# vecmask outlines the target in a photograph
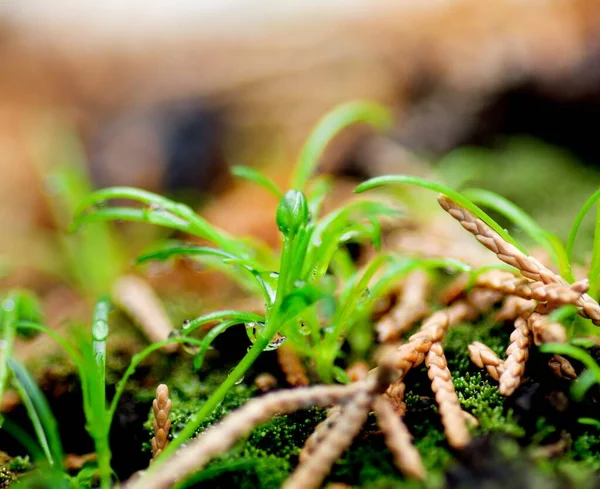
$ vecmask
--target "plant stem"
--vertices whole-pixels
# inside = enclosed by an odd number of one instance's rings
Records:
[[[168,456],[174,452],[180,445],[193,436],[196,430],[221,402],[229,391],[244,376],[247,371],[268,345],[274,336],[278,329],[278,321],[273,321],[269,326],[257,340],[251,348],[216,391],[211,395],[198,412],[194,414],[185,427],[167,447],[164,451],[162,456],[151,466],[153,467],[158,465],[163,461],[167,460]]]
[[[1,307],[3,319],[2,324],[2,343],[1,350],[2,356],[0,359],[0,399],[3,396],[6,385],[8,374],[8,363],[12,356],[12,352],[16,329],[15,324],[17,319],[19,303],[18,294],[11,293],[2,303]],[[3,419],[0,415],[0,427]]]
[[[148,472],[151,473],[153,467],[158,466],[172,455],[179,446],[192,437],[197,429],[223,400],[227,394],[245,374],[252,365],[269,344],[282,325],[280,317],[280,307],[289,282],[293,283],[290,276],[290,272],[294,265],[293,258],[295,248],[294,243],[296,241],[294,236],[286,236],[284,242],[280,265],[280,272],[277,289],[277,296],[273,307],[268,311],[266,319],[266,326],[263,333],[215,392],[208,398],[199,411],[194,414],[183,429],[178,433],[176,438],[165,448],[161,457],[157,459]]]
[[[588,293],[593,298],[597,300],[600,292],[600,201],[599,199],[596,210],[596,218],[593,245],[592,258],[590,267],[589,278],[590,284]]]

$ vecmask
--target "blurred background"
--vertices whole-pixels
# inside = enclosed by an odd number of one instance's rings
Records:
[[[285,183],[303,141],[318,119],[337,104],[362,97],[391,106],[398,120],[393,132],[382,137],[360,127],[345,131],[326,152],[322,167],[348,180],[395,172],[433,175],[455,185],[466,180],[500,192],[518,203],[563,237],[576,210],[600,182],[597,121],[600,110],[600,3],[596,0],[495,1],[465,0],[410,1],[406,0],[253,1],[243,0],[94,2],[25,0],[0,3],[0,224],[0,272],[3,287],[30,286],[43,295],[65,281],[64,232],[79,195],[94,187],[125,184],[163,193],[193,204],[207,219],[237,234],[256,234],[273,243],[278,240],[272,217],[276,202],[249,184],[233,182],[226,169],[233,164],[251,165],[267,172],[276,181]],[[126,248],[124,263],[160,232],[139,225],[133,234],[124,229]]]

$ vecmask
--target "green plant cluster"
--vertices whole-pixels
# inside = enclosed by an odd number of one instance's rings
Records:
[[[254,239],[234,237],[206,221],[187,206],[150,192],[126,187],[107,188],[88,194],[78,208],[73,224],[74,230],[93,223],[119,220],[148,223],[193,236],[209,244],[202,246],[172,240],[159,244],[136,261],[184,258],[221,270],[265,303],[264,315],[234,310],[216,311],[184,323],[169,339],[152,344],[133,357],[109,403],[106,394],[106,350],[110,305],[103,297],[96,304],[91,330],[73,342],[42,326],[33,300],[23,291],[12,291],[3,299],[1,310],[3,354],[0,364],[0,395],[10,379],[23,400],[35,429],[37,442],[15,433],[28,446],[39,466],[44,464],[57,480],[55,487],[87,487],[96,476],[102,489],[109,489],[113,484],[108,434],[119,400],[132,373],[147,356],[169,343],[184,343],[198,348],[193,365],[199,370],[214,339],[231,327],[244,324],[251,346],[233,369],[189,408],[176,407],[174,426],[178,434],[154,465],[159,465],[187,440],[230,409],[238,406],[252,394],[239,384],[261,354],[289,341],[297,352],[314,363],[317,376],[324,382],[348,382],[340,363],[350,350],[351,357],[364,358],[373,347],[371,314],[375,300],[388,294],[404,274],[417,268],[470,272],[472,278],[486,270],[471,270],[467,265],[448,258],[431,260],[407,258],[394,253],[380,252],[361,268],[351,258],[347,244],[356,243],[381,247],[381,218],[398,216],[398,207],[385,198],[358,198],[327,214],[322,213],[323,201],[332,185],[325,176],[312,177],[327,143],[344,128],[353,123],[367,123],[378,129],[388,127],[392,119],[387,110],[371,102],[357,101],[339,106],[321,120],[303,147],[287,192],[251,168],[234,167],[235,175],[255,182],[280,198],[275,220],[282,237],[281,248],[274,250]],[[63,453],[57,425],[46,399],[23,365],[12,356],[12,347],[17,331],[42,331],[58,342],[77,367],[81,381],[87,429],[95,445],[97,465],[70,479],[62,468]],[[374,178],[358,186],[357,194],[382,186],[409,184],[445,194],[486,222],[511,244],[525,248],[481,208],[490,209],[527,234],[533,242],[545,248],[565,279],[573,281],[574,242],[585,215],[600,202],[600,190],[591,196],[578,213],[566,243],[539,226],[530,216],[505,198],[483,189],[458,190],[416,177],[399,175]],[[212,480],[236,464],[239,470],[253,471],[263,487],[276,487],[295,464],[300,442],[319,419],[311,413],[276,419],[255,431],[241,450],[225,455],[198,475]],[[506,335],[484,321],[477,329],[470,325],[459,326],[449,333],[447,347],[458,395],[480,420],[482,432],[495,431],[520,437],[522,430],[493,387],[468,365],[464,352],[469,341],[481,339],[499,352],[506,343]],[[350,450],[336,467],[331,477],[359,481],[367,487],[371,480],[397,479],[389,453],[383,453],[382,441],[367,432],[365,444]],[[559,310],[554,317],[569,326],[571,345],[545,345],[544,351],[563,354],[579,360],[586,368],[574,386],[573,396],[580,399],[600,380],[600,367],[585,349],[590,345],[579,336],[596,334],[596,328],[569,307]],[[433,469],[431,487],[441,481],[441,470],[450,458],[439,424],[426,415],[424,422],[411,424],[421,453],[427,453],[426,464]],[[590,294],[597,299],[600,292],[600,215],[598,211],[590,273]],[[423,400],[410,393],[406,401],[415,412]],[[99,276],[93,290],[107,288],[109,281]],[[135,202],[130,206],[107,205],[114,200]],[[581,424],[598,425],[598,419],[582,418]],[[202,337],[196,337],[201,327],[210,327]],[[579,441],[581,454],[585,453],[585,442]],[[431,403],[426,412],[436,411]],[[413,387],[419,392],[419,378]]]

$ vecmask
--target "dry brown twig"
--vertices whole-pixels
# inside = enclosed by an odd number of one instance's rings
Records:
[[[405,278],[400,297],[400,300],[392,310],[378,322],[375,328],[379,335],[379,342],[393,341],[397,339],[414,325],[428,314],[429,308],[427,301],[431,281],[427,272],[423,270],[417,270],[412,272]]]
[[[438,408],[449,444],[455,448],[463,448],[470,440],[470,435],[467,427],[466,420],[461,409],[459,400],[456,394],[442,346],[440,342],[435,342],[430,349],[425,360],[428,370],[428,374],[432,383],[432,387],[438,406]]]
[[[532,333],[535,345],[552,342],[565,343],[567,339],[567,335],[564,326],[557,322],[551,320],[548,314],[552,309],[543,304],[539,304],[536,308],[528,317],[527,320],[528,326]]]
[[[474,364],[481,368],[485,367],[489,374],[497,382],[504,371],[504,362],[487,346],[480,342],[474,342],[468,346],[469,355]]]
[[[553,283],[547,284],[541,281],[532,281],[523,277],[516,277],[511,273],[498,270],[494,270],[480,275],[475,279],[475,286],[483,287],[498,291],[505,294],[517,296],[526,299],[533,299],[540,302],[549,302],[555,305],[577,304],[580,299],[582,294],[588,290],[589,286],[589,282],[587,279],[576,283],[568,287],[558,283]]]
[[[156,393],[156,397],[153,401],[153,410],[154,418],[153,422],[154,436],[151,441],[152,453],[152,463],[160,455],[168,443],[168,439],[171,423],[169,417],[172,405],[169,395],[168,387],[164,384],[160,384],[157,388]]]
[[[306,386],[310,383],[304,367],[301,360],[294,349],[293,346],[286,342],[277,349],[277,357],[280,367],[284,373],[289,384],[293,386]]]
[[[150,285],[140,278],[132,275],[119,277],[113,286],[111,295],[114,303],[136,322],[151,342],[158,342],[167,339],[173,330],[173,326],[164,309]],[[161,350],[168,353],[177,350],[179,344],[173,343],[162,346]]]
[[[506,351],[507,357],[504,363],[504,371],[501,375],[499,381],[499,390],[501,394],[508,396],[513,393],[520,384],[523,375],[525,370],[525,365],[529,355],[529,349],[532,340],[530,331],[526,319],[522,317],[518,317],[514,323],[515,328],[510,337],[511,343]]]
[[[566,288],[571,287],[566,280],[546,267],[536,259],[526,255],[513,245],[505,240],[480,219],[447,197],[440,195],[438,201],[442,207],[446,211],[454,218],[467,230],[475,236],[477,240],[490,250],[495,253],[500,260],[518,269],[523,276],[535,282],[542,282],[546,284],[558,284]],[[583,292],[575,304],[579,307],[579,312],[583,317],[591,319],[596,325],[600,325],[600,304],[587,294]],[[584,286],[583,282],[580,287]]]
[[[381,396],[376,399],[373,407],[377,417],[377,423],[384,435],[388,447],[393,454],[395,463],[402,472],[413,478],[420,480],[424,479],[425,475],[425,471],[420,454],[412,443],[412,438],[404,423],[391,404],[385,396]]]
[[[508,295],[505,299],[501,307],[493,318],[497,321],[514,321],[517,317],[522,316],[527,317],[534,310],[537,305],[536,301],[529,299],[524,299],[520,297]]]

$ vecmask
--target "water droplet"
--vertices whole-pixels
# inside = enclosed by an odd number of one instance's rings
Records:
[[[244,380],[244,376],[241,376],[240,379],[237,380],[234,385],[238,385],[242,383]],[[228,374],[226,375],[230,376],[234,370],[236,368],[231,368],[228,372]]]
[[[155,203],[150,203],[148,206],[148,210],[151,211],[156,211],[160,212],[165,210],[163,207]]]
[[[200,351],[200,347],[195,345],[191,345],[187,343],[182,343],[182,349],[187,353],[191,355],[195,355]]]
[[[184,329],[190,326],[191,322],[191,320],[187,319],[183,321],[182,325],[183,329]]]
[[[305,282],[301,280],[298,280],[294,282],[294,286],[297,288],[300,288],[305,286],[306,284]]]
[[[252,343],[254,343],[259,335],[261,334],[264,328],[264,324],[259,322],[251,322],[246,324],[246,331],[249,338]]]
[[[267,346],[264,351],[271,351],[276,349],[280,347],[287,339],[284,335],[277,334],[271,341]]]
[[[170,338],[174,338],[181,337],[182,335],[182,333],[180,329],[172,329],[168,336]]]
[[[371,292],[369,288],[366,288],[361,295],[359,299],[359,302],[365,302],[371,299]]]
[[[303,321],[302,320],[298,320],[298,329],[299,333],[305,336],[310,335],[310,329],[307,324]]]
[[[7,312],[13,311],[15,307],[15,301],[11,298],[6,298],[2,304],[2,309]]]
[[[269,275],[269,277],[274,278],[279,278],[279,273],[277,272],[270,272]]]

